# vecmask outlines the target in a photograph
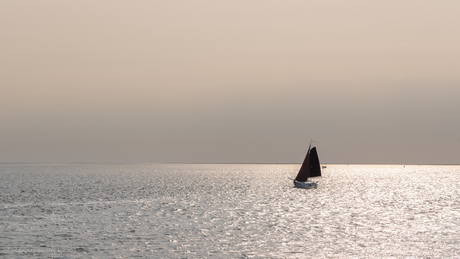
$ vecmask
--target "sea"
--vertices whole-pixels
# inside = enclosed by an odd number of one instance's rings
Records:
[[[317,189],[295,189],[292,180],[300,169],[300,164],[147,164],[83,163],[55,164],[4,164],[0,165],[0,258],[460,258],[460,165],[383,165],[327,164],[320,177],[311,178],[319,184]]]

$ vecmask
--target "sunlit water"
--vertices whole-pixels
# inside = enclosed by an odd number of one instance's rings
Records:
[[[309,190],[293,188],[292,179],[301,165],[222,165],[132,164],[58,164],[54,165],[0,164],[0,258],[129,258],[136,257],[161,258],[356,258],[460,258],[460,166],[346,165],[328,165],[321,178],[313,178],[318,184],[318,188]]]

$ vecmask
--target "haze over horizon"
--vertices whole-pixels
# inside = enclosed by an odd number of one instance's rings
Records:
[[[51,0],[39,1],[20,0],[0,2],[0,30],[2,37],[0,48],[0,162],[156,162],[231,163],[302,163],[310,141],[315,140],[322,163],[460,164],[460,30],[460,1],[394,0],[375,2],[361,0],[343,1],[274,1],[270,0],[236,1],[107,1],[61,1]]]

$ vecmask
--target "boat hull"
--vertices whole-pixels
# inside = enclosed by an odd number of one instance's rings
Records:
[[[306,189],[317,188],[317,184],[314,182],[309,180],[305,182],[301,182],[294,180],[294,186],[298,188],[302,188]]]

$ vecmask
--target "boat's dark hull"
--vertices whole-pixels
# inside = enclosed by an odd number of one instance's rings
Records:
[[[317,188],[317,184],[314,182],[309,180],[305,182],[301,182],[294,180],[294,186],[298,188],[304,188],[306,189]]]

